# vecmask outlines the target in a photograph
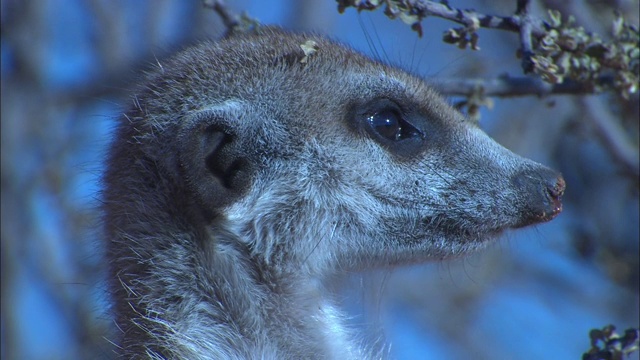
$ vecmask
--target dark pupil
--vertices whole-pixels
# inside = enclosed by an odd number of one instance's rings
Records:
[[[380,112],[376,113],[368,118],[369,121],[374,130],[381,136],[391,140],[400,140],[402,136],[402,131],[401,120],[399,116],[396,112],[392,111],[385,110]]]

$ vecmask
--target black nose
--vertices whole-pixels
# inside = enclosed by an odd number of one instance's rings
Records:
[[[564,193],[566,184],[564,180],[560,174],[548,168],[541,167],[541,168],[526,170],[515,175],[511,180],[519,193],[520,203],[520,218],[516,227],[520,227],[542,222],[548,221],[556,217],[562,210],[562,205],[561,198]]]

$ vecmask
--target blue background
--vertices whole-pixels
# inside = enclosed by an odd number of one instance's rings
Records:
[[[223,29],[216,15],[195,0],[121,1],[42,0],[38,1],[2,1],[1,73],[2,85],[2,359],[74,359],[113,358],[104,271],[100,235],[99,194],[102,163],[115,119],[130,102],[126,92],[142,69],[196,40],[217,37]],[[350,324],[375,341],[384,337],[391,346],[391,355],[399,359],[577,359],[589,348],[588,330],[613,323],[620,329],[639,326],[638,259],[639,244],[638,179],[624,175],[585,119],[585,102],[604,107],[638,150],[638,96],[621,103],[606,95],[582,98],[568,96],[542,98],[496,99],[493,110],[483,109],[480,125],[503,145],[518,153],[562,171],[568,183],[564,213],[551,223],[509,233],[494,246],[470,258],[351,275],[334,283],[337,297],[350,316]],[[429,78],[520,75],[519,62],[515,57],[517,34],[480,30],[480,52],[463,51],[440,41],[443,30],[456,25],[431,17],[423,23],[425,36],[421,39],[399,20],[390,21],[379,12],[358,14],[352,8],[340,16],[333,1],[235,1],[232,6],[267,24],[324,33],[372,56]],[[507,15],[516,8],[511,2],[451,1],[454,6]],[[592,20],[591,30],[606,31],[608,17],[578,5],[571,7],[579,21]],[[637,25],[638,2],[618,4]]]

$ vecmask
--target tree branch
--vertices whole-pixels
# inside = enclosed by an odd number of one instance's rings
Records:
[[[468,9],[464,10],[450,7],[448,4],[435,2],[426,0],[402,0],[403,6],[420,19],[430,16],[438,17],[448,20],[470,27],[477,23],[479,27],[505,30],[515,32],[520,32],[523,22],[523,18],[518,14],[511,16],[497,16],[484,14]],[[346,7],[355,7],[359,10],[372,10],[381,5],[375,5],[366,0],[360,1],[355,6],[351,0],[337,0],[338,4],[338,11],[343,12]],[[548,25],[542,20],[535,18],[530,18],[531,34],[536,37],[543,37],[546,33],[545,27]]]
[[[522,59],[521,65],[525,74],[533,72],[535,66],[532,60],[533,54],[534,56],[532,41],[532,30],[534,21],[529,12],[530,8],[530,0],[518,0],[518,4],[516,14],[520,16],[522,20],[522,23],[520,29],[520,36]]]
[[[228,8],[224,0],[202,0],[204,8],[209,8],[215,11],[219,15],[227,29],[227,33],[231,33],[240,23],[240,17]]]
[[[614,20],[613,40],[604,43],[598,35],[588,32],[583,28],[575,25],[571,16],[563,22],[561,14],[557,11],[549,11],[549,23],[530,14],[530,0],[518,0],[515,15],[503,17],[483,14],[472,10],[464,10],[450,7],[446,1],[441,3],[425,0],[336,0],[338,4],[338,11],[343,13],[346,7],[353,7],[359,10],[374,10],[384,6],[386,15],[391,18],[399,18],[421,35],[422,31],[421,21],[428,16],[438,17],[464,25],[462,28],[453,28],[444,32],[443,42],[455,44],[463,50],[469,46],[474,50],[478,50],[478,28],[487,28],[505,30],[519,33],[521,47],[519,52],[522,56],[522,67],[525,73],[536,73],[545,81],[563,88],[562,84],[568,79],[583,82],[593,82],[588,88],[590,93],[600,89],[598,81],[601,77],[613,73],[616,79],[610,88],[616,90],[625,99],[638,92],[638,43],[640,35],[636,26],[626,24],[620,15]]]
[[[560,95],[582,95],[597,92],[592,83],[579,82],[567,80],[560,84],[550,84],[536,77],[510,77],[506,75],[491,79],[456,79],[452,78],[446,79],[434,79],[430,81],[431,85],[443,94],[450,96],[469,96],[481,90],[484,96],[511,97],[526,96],[542,96],[554,94]],[[598,79],[598,83],[602,86],[607,86],[613,83],[613,77],[608,76]]]
[[[474,19],[478,19],[480,27],[485,28],[492,28],[506,30],[520,33],[523,20],[522,16],[516,15],[505,17],[490,15],[479,13],[473,10],[464,10],[452,8],[447,5],[425,0],[406,0],[407,3],[413,3],[413,8],[419,11],[424,17],[429,16],[434,16],[450,20],[468,26],[474,23]],[[531,19],[530,23],[531,29],[531,34],[537,37],[541,37],[546,33],[545,28],[545,24],[542,20],[536,19]]]
[[[632,143],[618,121],[613,116],[603,103],[601,99],[595,98],[580,98],[580,102],[583,107],[585,116],[584,119],[590,122],[594,130],[596,135],[610,155],[613,157],[614,161],[620,165],[625,173],[637,180],[640,175],[640,158],[637,144]]]

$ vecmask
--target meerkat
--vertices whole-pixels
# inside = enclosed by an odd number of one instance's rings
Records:
[[[342,315],[322,284],[329,277],[339,273],[459,257],[485,247],[505,230],[548,221],[560,213],[564,181],[558,173],[501,147],[451,106],[421,79],[366,57],[346,47],[316,35],[291,33],[270,27],[189,48],[151,71],[135,95],[132,108],[119,121],[107,160],[104,178],[104,206],[111,289],[119,355],[126,358],[173,359],[365,359],[385,356],[360,342],[343,324]]]

